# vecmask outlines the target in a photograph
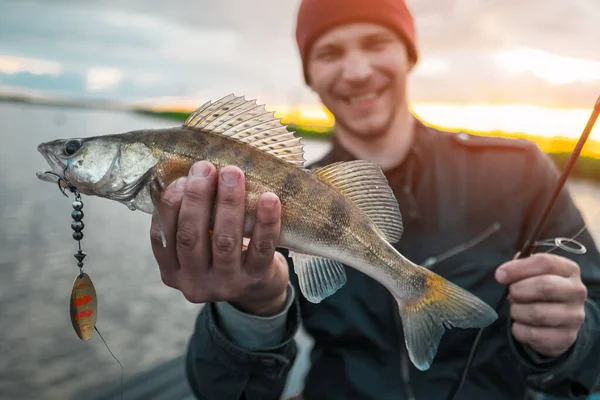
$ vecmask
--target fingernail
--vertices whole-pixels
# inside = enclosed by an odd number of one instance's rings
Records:
[[[270,208],[274,208],[277,202],[277,198],[273,195],[267,195],[262,198],[262,203],[264,207]]]
[[[199,163],[195,163],[192,167],[191,174],[193,177],[200,178],[206,178],[209,174],[209,169],[208,165],[204,162],[197,162]]]
[[[227,185],[232,186],[238,183],[240,176],[238,172],[233,170],[228,169],[223,171],[222,172],[221,174],[223,182]]]
[[[507,275],[505,271],[501,269],[498,269],[495,274],[496,279],[499,283],[503,283],[506,281],[507,277]]]
[[[174,189],[177,191],[183,191],[185,186],[186,178],[187,177],[179,177],[175,182]]]

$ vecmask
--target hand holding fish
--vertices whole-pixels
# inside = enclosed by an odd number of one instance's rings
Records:
[[[587,297],[587,288],[582,282],[578,264],[566,258],[551,254],[536,254],[528,258],[513,260],[502,265],[496,270],[496,280],[500,283],[509,284],[510,313],[515,322],[512,327],[512,335],[520,342],[529,344],[533,349],[545,356],[559,356],[568,350],[576,340],[579,330],[585,319],[584,303]]]
[[[158,207],[167,240],[167,246],[163,248],[158,220],[153,218],[151,230],[152,248],[159,265],[162,279],[165,284],[181,291],[187,300],[194,303],[218,301],[228,301],[243,311],[258,315],[275,314],[285,303],[288,276],[287,263],[281,254],[275,252],[275,246],[279,234],[281,205],[278,198],[272,192],[261,195],[257,212],[257,219],[245,258],[242,254],[243,229],[245,208],[244,202],[245,194],[244,175],[239,168],[230,166],[222,169],[218,175],[213,163],[199,162],[192,167],[188,176],[180,178],[167,188]],[[212,242],[209,236],[211,211],[216,203],[216,209]]]

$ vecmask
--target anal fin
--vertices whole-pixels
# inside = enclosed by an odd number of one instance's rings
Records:
[[[295,271],[298,276],[300,289],[305,298],[312,303],[318,303],[338,290],[346,283],[346,275],[344,267],[340,262],[326,258],[294,252],[289,251],[290,256],[293,261]]]

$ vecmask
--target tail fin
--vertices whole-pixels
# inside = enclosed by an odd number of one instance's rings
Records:
[[[419,271],[424,273],[424,291],[421,297],[415,301],[408,301],[397,299],[405,337],[405,342],[411,362],[420,370],[428,370],[437,352],[439,343],[445,331],[444,327],[475,328],[483,328],[494,322],[498,316],[494,309],[474,295],[432,272],[421,267]]]

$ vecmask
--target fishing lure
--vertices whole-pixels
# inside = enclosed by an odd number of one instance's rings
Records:
[[[92,336],[94,331],[96,331],[109,352],[121,367],[121,399],[123,395],[123,366],[117,358],[112,352],[96,326],[98,311],[98,301],[94,285],[90,277],[83,269],[84,264],[83,261],[87,254],[81,249],[81,241],[84,237],[83,230],[85,226],[83,222],[84,213],[83,210],[84,205],[80,194],[76,187],[65,178],[51,171],[46,171],[45,174],[52,174],[58,178],[57,182],[60,190],[64,196],[68,197],[65,188],[75,195],[75,200],[72,204],[73,210],[71,214],[72,220],[71,227],[73,231],[72,238],[78,242],[78,249],[74,256],[77,260],[77,265],[79,269],[79,273],[74,280],[71,293],[69,306],[70,310],[70,317],[73,328],[78,337],[82,340],[89,340]],[[61,186],[62,182],[66,187]]]
[[[70,300],[70,319],[76,334],[82,340],[86,340],[90,339],[94,331],[96,325],[98,309],[98,304],[96,292],[94,285],[90,277],[83,269],[84,264],[83,261],[87,254],[81,249],[81,241],[84,237],[83,230],[85,225],[82,220],[84,216],[83,207],[84,205],[81,196],[76,187],[63,177],[48,170],[45,174],[52,174],[58,177],[58,186],[64,196],[69,197],[60,183],[64,183],[67,189],[75,195],[75,200],[72,204],[73,210],[71,214],[72,220],[71,227],[73,231],[72,238],[78,242],[78,249],[74,256],[77,260],[77,265],[79,269],[79,273],[75,279],[72,288]]]
[[[73,219],[71,226],[74,232],[73,237],[78,243],[78,250],[74,256],[78,261],[77,265],[81,271],[74,281],[70,300],[70,309],[71,321],[74,329],[79,338],[83,340],[87,340],[92,336],[96,323],[98,306],[96,292],[92,281],[88,274],[83,271],[83,260],[87,254],[81,250],[81,239],[83,239],[83,231],[84,225],[82,221],[83,215],[83,203],[78,192],[75,192],[76,199],[72,205],[74,210],[71,215]]]

